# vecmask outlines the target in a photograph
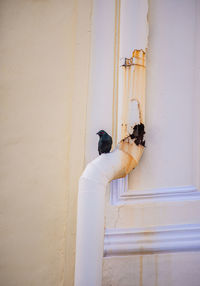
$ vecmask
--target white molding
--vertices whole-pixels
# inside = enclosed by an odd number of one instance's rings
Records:
[[[139,254],[150,254],[167,252],[194,251],[200,251],[200,224],[186,224],[182,225],[172,225],[157,227],[146,228],[130,229],[105,229],[104,250],[104,257],[119,256],[123,256]]]
[[[165,202],[169,201],[171,202],[176,201],[174,202],[189,200],[200,200],[200,191],[196,187],[192,185],[188,186],[182,186],[165,188],[161,188],[145,190],[128,190],[128,175],[126,178],[122,178],[111,182],[110,199],[112,205],[120,205],[133,204],[144,203],[161,202]]]
[[[118,92],[119,88],[118,88],[119,68],[119,64],[120,66],[119,59],[119,50],[120,30],[120,16],[121,2],[120,0],[116,0],[115,3],[115,27],[114,46],[114,63],[113,82],[113,102],[112,127],[112,133],[113,143],[113,147],[116,147],[117,143],[118,129],[117,130],[118,118]]]

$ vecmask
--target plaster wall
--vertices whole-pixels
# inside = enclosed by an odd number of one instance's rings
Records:
[[[200,5],[199,1],[164,1],[150,0],[149,5],[149,13],[148,17],[149,27],[149,36],[147,56],[147,81],[146,104],[146,141],[147,147],[138,167],[129,176],[128,189],[135,190],[141,190],[190,185],[195,185],[199,190],[199,111],[199,52],[200,43],[199,32],[200,27],[198,18]],[[199,285],[199,273],[198,268],[199,252],[189,252],[185,253],[173,253],[145,255],[138,255],[123,257],[109,257],[104,259],[103,276],[103,285],[121,285],[125,286],[134,285],[146,286],[157,285]],[[189,201],[181,202],[177,199],[173,202],[150,202],[131,205],[110,206],[109,192],[107,192],[106,219],[106,228],[144,228],[168,225],[200,223],[199,201]]]
[[[0,285],[12,286],[39,285],[48,286],[73,285],[75,241],[77,184],[84,165],[84,157],[86,105],[88,90],[88,79],[90,56],[90,24],[92,12],[92,1],[73,1],[55,0],[40,1],[22,0],[16,1],[6,0],[0,2],[0,60],[1,64],[0,81],[1,120],[0,125],[1,138],[0,149],[1,164],[0,169],[1,193],[1,236],[0,249],[1,253],[0,270]]]
[[[146,104],[146,143],[147,147],[141,162],[136,169],[129,177],[129,189],[136,190],[141,190],[157,188],[190,185],[194,184],[193,179],[193,149],[195,137],[193,135],[195,131],[194,127],[195,105],[195,68],[196,56],[195,52],[196,26],[195,1],[158,1],[154,0],[149,2],[149,44],[147,54],[147,81]]]
[[[148,15],[149,27],[149,35],[147,57],[147,79],[146,102],[146,142],[147,146],[140,163],[129,175],[128,186],[128,190],[143,190],[192,185],[199,189],[199,121],[198,109],[199,103],[199,55],[198,51],[200,46],[199,30],[200,26],[198,18],[199,8],[199,1],[183,1],[181,5],[181,14],[175,13],[180,3],[177,1],[158,1],[154,0],[149,2],[149,11]],[[111,207],[110,202],[109,193],[107,193],[107,204],[106,227],[110,228],[117,227],[121,228],[126,227],[143,227],[153,225],[186,223],[199,221],[198,214],[199,202],[186,202],[182,204],[161,203],[160,205],[153,202],[147,204],[143,204],[131,206]],[[176,63],[171,67],[171,59]],[[187,22],[187,29],[183,28]],[[187,64],[183,68],[183,61]],[[187,137],[185,134],[187,129]]]
[[[200,257],[199,253],[191,252],[186,253],[169,253],[165,254],[143,255],[145,256],[137,255],[128,257],[109,258],[104,261],[105,270],[103,274],[103,281],[102,286],[170,286],[188,285],[195,286],[199,286],[199,269]]]

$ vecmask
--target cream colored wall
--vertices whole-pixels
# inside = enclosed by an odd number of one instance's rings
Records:
[[[193,156],[192,151],[195,138],[193,134],[196,130],[190,127],[193,126],[195,103],[194,105],[195,86],[194,82],[195,76],[195,48],[196,28],[195,1],[184,0],[180,2],[178,1],[163,1],[151,0],[149,7],[149,48],[147,54],[147,82],[146,105],[146,139],[147,147],[143,157],[142,162],[129,177],[129,188],[135,190],[142,190],[156,188],[190,185],[195,184],[193,180]]]
[[[110,134],[112,134],[112,127],[113,89],[113,80],[114,58],[114,37],[115,29],[114,31],[115,17],[115,1],[99,0],[94,0],[93,9],[92,30],[91,61],[91,65],[89,81],[89,91],[87,109],[86,145],[86,162],[89,162],[98,156],[98,137],[97,132],[102,129],[106,130]]]
[[[199,130],[198,110],[199,102],[198,96],[199,92],[199,57],[198,52],[200,44],[199,32],[200,26],[199,21],[197,16],[199,12],[199,0],[195,1],[184,0],[181,5],[181,11],[178,15],[175,11],[179,8],[179,1],[165,1],[153,0],[149,2],[149,40],[147,56],[147,80],[146,103],[146,148],[140,163],[137,167],[129,176],[128,190],[143,190],[192,185],[199,188]],[[107,204],[106,227],[110,228],[117,227],[140,227],[153,225],[187,223],[197,222],[198,216],[199,202],[186,202],[180,205],[166,203],[163,210],[163,205],[155,207],[154,201],[146,205],[142,204],[138,207],[134,205],[116,207],[110,206],[109,194],[107,194]],[[170,60],[175,63],[172,69]],[[159,215],[162,209],[162,216]],[[186,24],[187,29],[183,28]]]
[[[149,5],[149,42],[147,56],[147,82],[146,105],[146,143],[147,147],[138,166],[129,177],[129,190],[142,190],[189,185],[193,185],[199,188],[199,137],[199,67],[199,54],[200,36],[199,12],[200,4],[199,0],[193,1],[187,0],[181,1],[150,0]],[[109,257],[104,259],[103,274],[103,285],[121,286],[138,285],[142,286],[187,285],[198,286],[200,277],[198,269],[199,259],[199,252],[191,252],[187,253],[173,253],[150,255],[137,255],[126,257]],[[181,202],[178,197],[174,202],[155,201],[136,203],[132,205],[111,206],[109,192],[107,192],[106,217],[106,228],[144,228],[162,226],[166,225],[199,224],[200,220],[200,201],[189,201]]]
[[[92,9],[92,1],[54,0],[41,1],[21,0],[16,1],[5,0],[0,2],[0,55],[1,69],[0,82],[1,120],[0,124],[1,140],[0,150],[1,154],[0,176],[1,184],[1,264],[0,284],[8,286],[42,285],[44,286],[73,285],[75,240],[77,183],[84,164],[85,124],[90,48],[90,24]]]
[[[112,257],[104,261],[105,270],[103,274],[103,281],[102,286],[178,286],[182,285],[187,286],[189,285],[194,286],[199,286],[199,269],[200,257],[199,252],[187,252],[185,253],[172,253],[162,254],[146,255],[142,256],[138,255],[123,257],[116,258]]]

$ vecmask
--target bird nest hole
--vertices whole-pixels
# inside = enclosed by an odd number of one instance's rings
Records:
[[[144,138],[145,132],[145,127],[143,123],[142,123],[135,125],[133,128],[132,134],[131,132],[127,137],[122,140],[124,142],[127,138],[128,140],[130,139],[134,141],[134,142],[137,146],[141,145],[141,146],[145,147],[145,142]]]

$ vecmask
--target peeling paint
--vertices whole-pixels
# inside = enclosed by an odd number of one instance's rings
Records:
[[[132,128],[137,123],[144,123],[145,119],[145,96],[146,74],[146,53],[142,50],[134,50],[131,58],[125,58],[125,63],[123,66],[123,102],[122,127],[123,125],[122,132],[122,138],[128,136],[127,132],[130,126]],[[139,117],[140,118],[136,118],[135,114],[130,113],[132,105],[133,105],[135,100],[138,104],[137,109]]]
[[[137,145],[141,145],[145,147],[145,139],[144,141],[145,128],[143,123],[139,123],[141,124],[138,124],[134,126],[132,134],[130,134],[130,138],[133,139],[134,139],[134,143]]]
[[[146,70],[145,63],[146,65],[146,55],[145,51],[141,49],[139,50],[135,49],[132,54],[132,58],[125,58],[125,62],[123,66],[123,96],[122,113],[121,134],[122,138],[119,144],[119,149],[131,155],[133,161],[131,162],[132,170],[136,167],[143,153],[145,145],[144,135],[145,133],[145,128],[144,124],[145,118],[145,84],[146,80],[145,76]]]
[[[132,57],[130,58],[125,58],[125,61],[123,65],[122,66],[126,68],[127,67],[134,65],[138,66],[145,67],[145,54],[146,54],[144,50],[140,49],[140,50],[135,49],[132,54]]]

